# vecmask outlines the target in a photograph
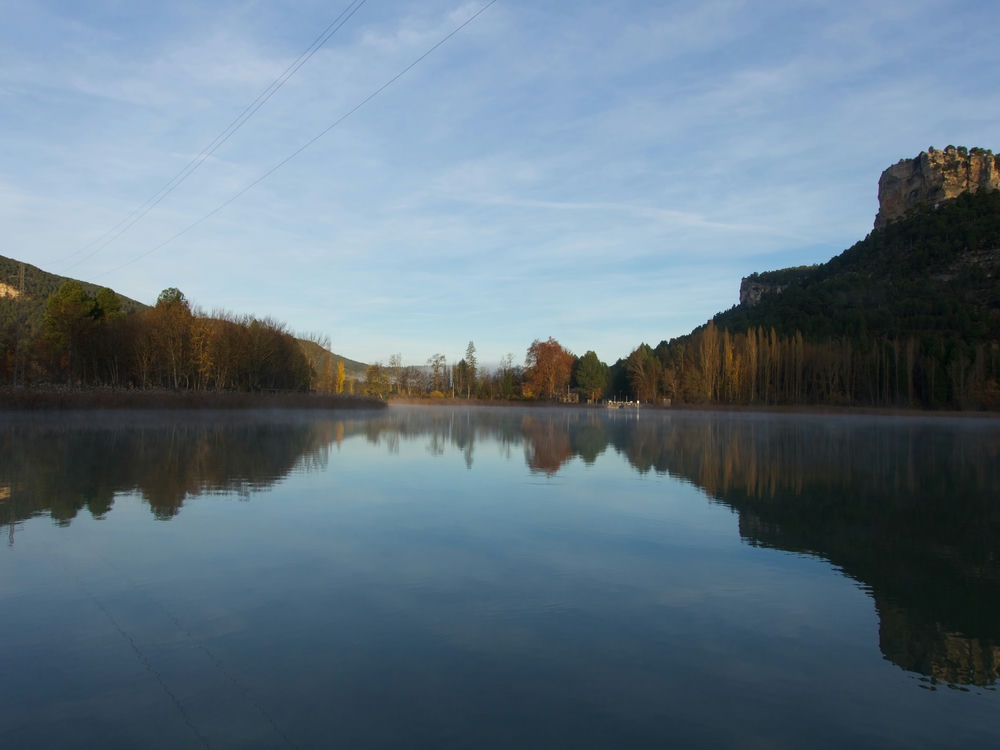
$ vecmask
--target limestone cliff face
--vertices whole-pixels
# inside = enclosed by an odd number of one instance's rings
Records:
[[[995,156],[991,151],[975,148],[970,150],[950,146],[942,151],[930,148],[913,159],[902,160],[884,171],[879,180],[879,209],[874,225],[876,229],[904,215],[911,208],[919,204],[935,204],[967,192],[1000,189],[1000,156]]]
[[[741,281],[739,297],[741,305],[751,307],[759,303],[763,297],[767,295],[780,294],[790,286],[805,279],[819,267],[815,265],[810,266],[798,266],[760,273],[755,273],[748,277],[744,277]]]

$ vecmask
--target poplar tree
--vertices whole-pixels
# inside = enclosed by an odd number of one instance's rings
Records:
[[[338,360],[336,376],[335,391],[338,394],[342,394],[344,391],[346,377],[344,364],[342,360]]]

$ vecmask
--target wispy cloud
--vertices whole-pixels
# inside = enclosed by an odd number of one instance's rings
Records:
[[[636,343],[679,335],[735,301],[740,276],[774,264],[823,260],[861,237],[872,226],[878,172],[894,161],[949,142],[993,147],[1000,100],[988,95],[1000,53],[992,38],[1000,11],[978,3],[925,0],[836,3],[736,0],[701,3],[498,3],[449,43],[267,180],[160,252],[144,254],[236,193],[354,107],[481,6],[460,0],[369,3],[240,132],[128,234],[74,272],[151,301],[162,287],[175,284],[204,307],[272,315],[299,331],[328,331],[341,351],[358,359],[378,359],[397,351],[414,360],[474,338],[486,359],[521,351],[533,338],[555,335],[577,350],[596,349],[605,359],[627,354]],[[340,9],[312,2],[180,2],[135,6],[13,4],[0,31],[0,112],[7,158],[0,167],[0,226],[10,253],[43,266],[102,233],[160,188],[301,52]],[[934,64],[914,65],[913,49]]]

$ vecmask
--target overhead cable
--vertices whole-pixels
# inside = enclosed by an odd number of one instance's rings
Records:
[[[396,82],[466,27],[498,1],[490,0],[461,24],[447,34],[413,61],[321,131],[261,175],[207,213],[159,244],[113,268],[109,269],[105,274],[112,273],[152,254],[165,247],[217,214],[251,190],[298,156]]]
[[[367,0],[351,0],[348,6],[335,18],[297,59],[250,103],[242,111],[220,134],[154,195],[135,209],[121,221],[97,239],[71,254],[68,259],[81,252],[94,248],[71,265],[65,270],[74,268],[95,255],[113,242],[137,223],[193,173],[219,148],[225,143],[339,30],[343,27]]]

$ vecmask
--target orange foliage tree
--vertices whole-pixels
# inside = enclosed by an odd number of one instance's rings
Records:
[[[566,392],[569,385],[575,357],[551,337],[545,343],[537,339],[528,347],[525,363],[524,395],[529,398],[550,399]]]

